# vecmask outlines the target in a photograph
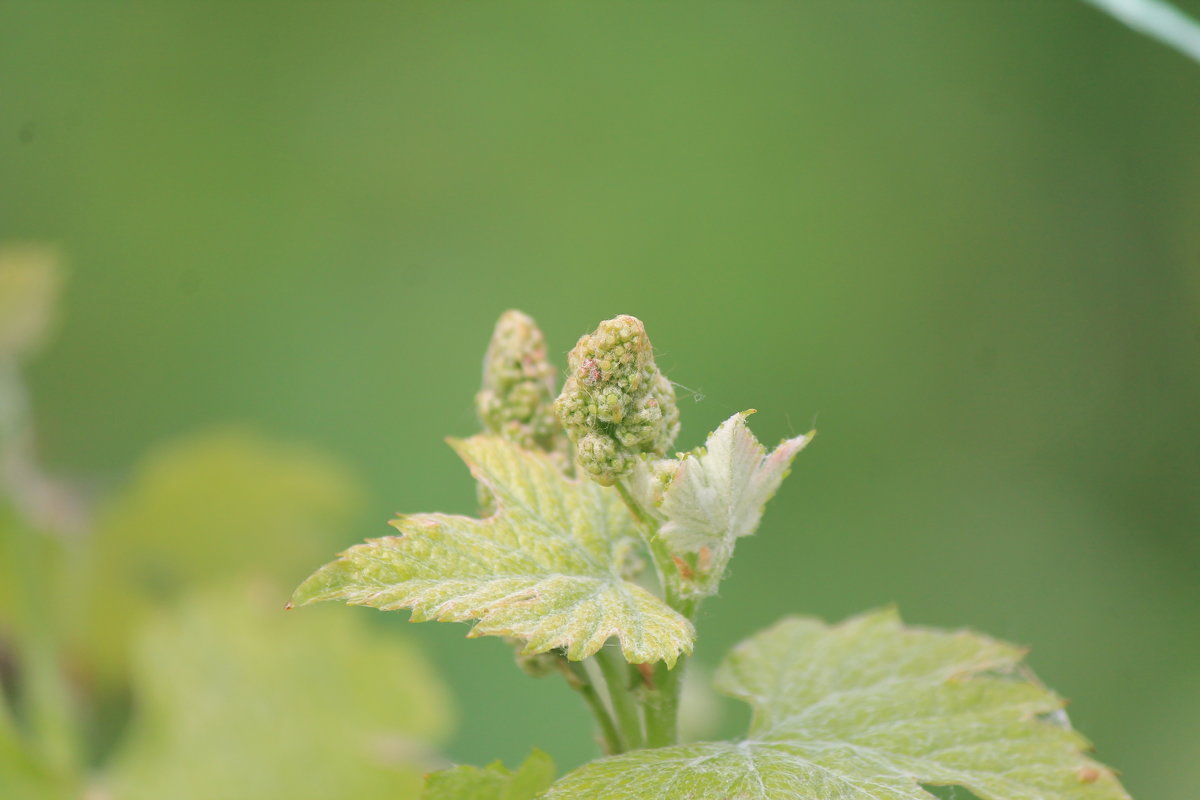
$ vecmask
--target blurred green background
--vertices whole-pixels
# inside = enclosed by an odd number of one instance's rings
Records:
[[[1191,797],[1200,774],[1200,67],[1075,1],[516,4],[407,3],[6,3],[0,6],[0,243],[34,240],[58,245],[70,270],[56,338],[28,372],[42,457],[49,468],[105,489],[123,485],[144,452],[163,441],[230,420],[325,452],[352,466],[364,485],[367,511],[332,548],[384,533],[393,511],[473,511],[474,486],[441,437],[475,432],[472,399],[492,322],[508,306],[533,314],[560,356],[600,319],[627,312],[645,319],[662,367],[681,387],[685,448],[736,410],[759,408],[751,423],[765,442],[819,427],[756,537],[743,543],[721,595],[702,611],[697,661],[711,666],[738,639],[792,611],[834,618],[893,602],[911,623],[973,627],[1028,645],[1039,676],[1072,700],[1071,716],[1140,798]],[[501,641],[464,641],[465,626],[404,626],[405,615],[342,609],[425,649],[457,701],[458,724],[444,750],[455,761],[517,760],[537,744],[567,769],[594,755],[588,714],[562,684],[525,678]],[[309,569],[291,555],[281,583],[297,583]],[[736,734],[743,712],[729,705],[720,732]]]

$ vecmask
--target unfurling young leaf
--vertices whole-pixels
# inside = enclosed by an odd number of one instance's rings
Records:
[[[687,558],[685,588],[700,596],[714,594],[732,555],[737,539],[755,533],[766,505],[787,475],[794,456],[813,439],[812,433],[786,440],[769,454],[748,429],[745,420],[751,411],[735,414],[708,436],[705,447],[681,456],[673,472],[661,461],[638,473],[643,482],[667,483],[654,503],[664,521],[659,533],[666,541],[673,554]],[[641,488],[642,496],[655,491]]]
[[[811,618],[789,618],[741,643],[726,659],[715,680],[719,690],[749,703],[754,712],[747,739],[737,742],[708,742],[632,752],[591,763],[565,776],[546,795],[546,800],[636,800],[656,798],[779,800],[786,798],[830,800],[931,800],[921,784],[963,786],[983,800],[1129,800],[1112,771],[1082,754],[1089,744],[1064,721],[1063,700],[1036,682],[1021,667],[1022,649],[969,632],[950,633],[904,627],[893,611],[865,615],[831,627]]]
[[[475,475],[494,494],[500,511],[484,520],[441,514],[406,515],[394,521],[402,536],[377,539],[350,548],[337,560],[320,569],[298,588],[293,599],[297,605],[333,599],[388,610],[411,608],[415,621],[478,621],[469,635],[504,635],[526,641],[525,654],[562,649],[570,660],[581,660],[597,652],[610,637],[617,637],[626,660],[632,663],[663,661],[672,666],[681,653],[691,653],[694,630],[691,622],[650,592],[625,578],[621,571],[629,545],[637,536],[634,520],[615,490],[588,481],[567,479],[546,454],[525,450],[496,437],[481,436],[450,442]]]
[[[485,767],[460,766],[433,773],[428,776],[421,800],[533,800],[548,788],[554,777],[554,765],[552,759],[540,750],[534,749],[523,764],[515,772],[506,768],[498,760]]]

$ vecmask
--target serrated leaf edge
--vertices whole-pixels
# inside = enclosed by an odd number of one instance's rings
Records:
[[[446,610],[447,600],[437,609],[420,609],[418,600],[410,592],[388,603],[375,604],[371,601],[387,591],[394,591],[395,584],[382,585],[378,594],[364,593],[351,598],[344,588],[314,589],[347,567],[358,554],[396,546],[409,536],[419,535],[419,526],[435,527],[448,520],[477,525],[503,513],[504,503],[499,501],[496,512],[483,520],[468,516],[434,513],[403,515],[389,521],[402,535],[373,538],[354,545],[339,553],[337,558],[318,569],[297,587],[287,607],[302,607],[316,602],[342,600],[350,605],[363,605],[385,610],[412,609],[411,622],[435,620],[450,622],[477,620],[467,634],[468,638],[492,635],[509,636],[527,641],[521,653],[530,655],[562,648],[570,660],[580,661],[594,654],[611,638],[617,638],[624,657],[629,663],[643,663],[661,660],[671,669],[681,654],[690,655],[694,648],[695,626],[651,592],[621,576],[613,565],[602,566],[611,574],[605,577],[560,573],[548,576],[545,580],[561,577],[573,580],[593,580],[599,586],[608,586],[629,597],[640,606],[648,603],[660,606],[658,610],[675,631],[675,637],[667,647],[659,647],[656,656],[647,657],[625,629],[614,627],[575,642],[541,642],[537,644],[525,633],[490,622],[487,617],[495,610],[538,597],[536,592],[528,586],[486,604]],[[499,486],[486,469],[466,452],[470,440],[448,437],[447,441],[467,466],[475,479],[494,489]],[[519,448],[497,437],[479,436],[471,439],[492,439],[533,458],[546,459],[544,454]],[[594,491],[593,486],[555,471],[559,479],[583,491]],[[589,554],[584,553],[586,560],[596,563]]]

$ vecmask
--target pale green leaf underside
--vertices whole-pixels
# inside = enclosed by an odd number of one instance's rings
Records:
[[[684,456],[662,499],[659,512],[665,519],[660,532],[673,552],[697,552],[703,549],[709,551],[695,582],[700,593],[707,594],[715,590],[732,555],[737,538],[752,534],[758,527],[765,505],[778,489],[796,455],[813,438],[810,434],[786,440],[770,453],[752,434],[745,421],[751,412],[741,412],[732,416],[708,436],[703,450]]]
[[[554,779],[554,765],[552,759],[541,750],[534,749],[522,765],[514,771],[507,769],[498,761],[484,767],[460,766],[432,773],[426,779],[426,785],[420,800],[532,800],[547,788]]]
[[[623,578],[619,571],[630,540],[636,536],[635,522],[614,489],[565,478],[544,454],[527,451],[495,437],[480,436],[450,442],[475,475],[495,496],[499,511],[485,520],[442,514],[407,515],[392,522],[403,535],[378,539],[351,548],[300,585],[293,599],[296,604],[336,599],[386,610],[411,608],[414,621],[477,621],[470,636],[498,635],[525,639],[527,655],[562,648],[571,660],[581,660],[597,652],[611,636],[619,640],[625,659],[634,664],[664,660],[672,666],[680,654],[691,652],[694,631],[691,623],[650,592]]]
[[[595,762],[567,775],[548,792],[545,800],[629,800],[667,797],[686,800],[931,800],[919,784],[964,786],[984,800],[1128,800],[1112,772],[1081,754],[1088,742],[1068,727],[1061,713],[1063,701],[1022,673],[1020,649],[970,632],[951,633],[905,628],[894,612],[884,610],[831,627],[809,618],[788,618],[744,642],[729,655],[715,679],[719,689],[750,704],[754,715],[746,741],[702,743],[629,753]]]

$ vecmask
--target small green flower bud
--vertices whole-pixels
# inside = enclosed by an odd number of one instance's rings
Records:
[[[665,454],[679,431],[679,415],[672,386],[659,370],[654,360],[650,341],[640,320],[631,316],[623,315],[601,323],[595,332],[582,337],[568,357],[571,372],[553,408],[575,446],[575,461],[597,482],[609,486],[632,469],[635,457],[641,453]]]
[[[484,358],[482,387],[476,396],[477,415],[486,432],[499,436],[523,448],[548,452],[561,466],[566,464],[566,438],[554,414],[553,405],[556,371],[547,359],[544,336],[532,318],[516,310],[509,310],[500,315]],[[485,517],[495,512],[495,498],[482,482],[476,487],[480,516]]]
[[[547,359],[545,341],[542,333],[531,318],[519,311],[510,310],[503,313],[497,323],[484,360],[482,388],[476,397],[476,409],[480,421],[486,431],[500,436],[524,448],[553,452],[562,448],[562,433],[553,413],[556,371]]]

